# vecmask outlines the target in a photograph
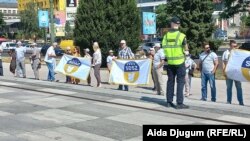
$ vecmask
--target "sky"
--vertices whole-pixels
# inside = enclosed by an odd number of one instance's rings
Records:
[[[5,2],[12,3],[16,3],[18,1],[16,0],[0,0],[0,2]]]

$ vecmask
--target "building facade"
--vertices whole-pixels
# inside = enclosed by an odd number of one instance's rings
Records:
[[[38,8],[41,9],[49,9],[50,7],[50,0],[18,0],[18,10],[20,11],[25,10],[26,7],[28,3],[33,2],[35,2],[36,3]],[[57,11],[61,11],[65,10],[66,5],[66,1],[64,0],[53,0],[54,6],[54,8],[53,9]]]
[[[18,19],[20,18],[18,14],[17,4],[15,3],[0,3],[0,12],[4,14],[3,15],[4,20],[11,19]]]
[[[154,12],[157,6],[162,4],[166,4],[167,2],[167,0],[137,0],[137,6],[140,10],[142,12]]]

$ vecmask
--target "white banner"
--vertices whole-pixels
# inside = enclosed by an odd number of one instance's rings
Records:
[[[149,84],[149,77],[151,73],[151,63],[152,63],[151,59],[144,59],[142,60],[116,60],[112,62],[111,72],[110,74],[109,83],[117,84],[130,85],[145,85]]]
[[[70,76],[83,80],[87,80],[88,77],[90,72],[91,66],[91,59],[84,58],[71,56],[69,55],[63,55],[63,56],[60,61],[58,65],[56,66],[55,71],[61,73],[65,75]]]
[[[236,50],[232,50],[230,56],[226,69],[226,74],[228,78],[234,80],[244,82],[249,82],[250,80],[250,51],[241,50],[239,49],[234,49]]]

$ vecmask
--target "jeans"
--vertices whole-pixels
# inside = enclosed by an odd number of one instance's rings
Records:
[[[128,85],[119,85],[119,89],[118,87],[119,90],[123,90],[123,86],[124,86],[124,90],[127,91],[128,91]]]
[[[239,81],[235,81],[230,79],[226,79],[227,91],[227,102],[230,103],[231,103],[232,99],[232,90],[233,82],[235,82],[236,89],[237,93],[237,98],[240,104],[243,103],[243,98],[242,91],[241,82]]]
[[[55,79],[54,74],[55,76],[53,63],[48,63],[46,62],[48,69],[49,70],[47,80],[50,81],[54,81]]]
[[[201,84],[202,82],[201,86],[202,84],[201,92],[202,90],[202,97],[201,99],[205,101],[207,100],[207,82],[209,81],[210,86],[211,90],[211,101],[214,101],[215,103],[216,99],[216,90],[215,79],[215,75],[211,73],[206,74],[202,72],[201,75],[201,80],[202,78]]]
[[[175,80],[177,76],[177,104],[183,104],[183,91],[185,82],[185,78],[186,70],[184,63],[182,64],[177,66],[171,65],[168,66],[167,71],[168,78],[167,85],[167,95],[166,93],[167,98],[167,102],[171,102],[173,101],[174,91]]]
[[[18,73],[18,77],[26,77],[25,61],[25,59],[21,59],[23,60],[16,60],[16,68]]]

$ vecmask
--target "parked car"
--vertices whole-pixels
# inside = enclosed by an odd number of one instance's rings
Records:
[[[16,43],[10,42],[2,42],[1,45],[1,47],[5,50],[15,49],[17,45]]]
[[[245,50],[250,51],[250,42],[246,42],[242,44],[239,48],[240,49],[241,49]]]
[[[151,42],[147,42],[143,44],[142,45],[142,49],[146,52],[148,53],[150,48],[152,48],[156,43],[160,43],[161,45],[161,42],[159,41],[155,41]]]
[[[60,47],[56,47],[55,49],[54,47],[56,56],[61,56],[65,53],[64,52]],[[44,57],[45,56],[47,51],[50,46],[51,45],[44,45],[41,49],[41,53]]]

